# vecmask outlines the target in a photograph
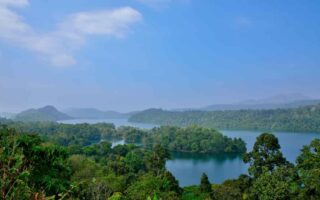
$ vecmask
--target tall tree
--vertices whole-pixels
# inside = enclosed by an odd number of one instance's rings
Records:
[[[161,145],[157,144],[153,149],[152,153],[149,155],[148,160],[148,167],[149,167],[151,171],[153,171],[156,176],[160,175],[165,169],[165,166],[166,160],[170,158],[170,154],[168,150],[162,147]]]
[[[164,172],[161,176],[161,177],[163,181],[162,189],[165,191],[173,191],[180,195],[181,193],[182,195],[182,189],[180,188],[178,180],[168,171]]]
[[[310,145],[304,147],[301,154],[297,159],[297,168],[300,175],[302,189],[301,190],[301,198],[304,199],[320,199],[320,139],[316,139],[312,141]]]
[[[243,159],[245,163],[250,163],[249,172],[249,174],[255,176],[253,177],[258,177],[263,173],[263,169],[267,169],[266,170],[271,172],[272,171],[276,168],[280,166],[286,165],[290,165],[290,163],[285,159],[280,150],[280,146],[277,137],[276,137],[272,134],[268,133],[264,133],[259,136],[258,136],[253,148],[254,149],[250,152],[245,154]]]
[[[210,182],[206,173],[203,173],[201,177],[200,187],[200,191],[204,193],[211,193],[212,191],[211,183]]]

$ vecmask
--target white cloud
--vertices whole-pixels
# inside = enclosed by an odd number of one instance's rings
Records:
[[[82,46],[85,42],[87,37],[95,35],[101,35],[117,37],[124,37],[128,32],[131,25],[141,20],[142,16],[139,12],[130,7],[124,7],[116,9],[95,11],[93,12],[83,12],[72,14],[64,21],[59,24],[56,30],[43,34],[44,33],[39,33],[32,27],[24,21],[22,17],[15,12],[12,8],[15,7],[23,7],[28,5],[28,0],[0,0],[0,39],[6,42],[12,43],[36,53],[48,61],[53,65],[58,66],[69,66],[75,64],[74,52]]]
[[[95,34],[100,35],[107,34],[119,37],[124,36],[122,35],[128,31],[129,25],[141,19],[140,13],[133,9],[129,7],[125,7],[120,9],[108,11],[86,12],[78,13],[71,16],[60,26],[62,30],[67,32],[86,34]]]

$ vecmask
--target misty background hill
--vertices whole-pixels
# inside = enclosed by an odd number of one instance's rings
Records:
[[[63,110],[63,112],[70,116],[74,118],[83,119],[116,119],[127,118],[136,113],[136,112],[125,113],[121,113],[116,111],[102,111],[98,109],[94,108],[71,108]]]
[[[70,108],[59,110],[53,106],[46,106],[41,108],[36,109],[34,108],[23,111],[17,114],[16,113],[0,112],[0,117],[22,121],[55,121],[73,119],[127,119],[134,116],[143,111],[139,111],[124,113],[110,110],[106,111],[100,110],[96,108]],[[262,110],[285,109],[298,108],[308,106],[316,105],[320,104],[320,99],[313,99],[303,95],[299,94],[283,94],[261,99],[251,100],[247,100],[236,103],[230,104],[214,104],[199,108],[171,109],[171,111],[177,111],[181,112],[188,111],[226,111],[249,110]]]
[[[281,94],[265,98],[259,99],[246,100],[230,104],[214,104],[199,108],[195,109],[184,109],[187,110],[201,110],[205,111],[234,110],[260,110],[273,109],[277,109],[296,108],[311,105],[316,105],[320,103],[320,99],[313,99],[304,95],[298,93],[294,93],[292,94]]]
[[[245,109],[254,110],[258,110],[277,109],[294,108],[303,107],[301,106],[315,105],[320,103],[320,100],[296,100],[298,101],[294,101],[287,103],[262,103],[264,102],[258,103],[248,103],[250,102],[235,104],[216,104],[207,106],[199,109],[200,110],[209,111],[228,110],[247,110]]]
[[[21,121],[55,121],[64,120],[73,119],[72,117],[66,114],[59,111],[53,106],[47,106],[37,109],[30,109],[23,111],[15,116],[14,119],[14,120]]]

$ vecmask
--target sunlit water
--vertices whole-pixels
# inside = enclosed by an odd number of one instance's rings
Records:
[[[207,173],[210,180],[215,183],[220,183],[227,179],[237,178],[241,174],[247,173],[247,166],[240,157],[236,156],[220,155],[215,156],[211,155],[176,153],[172,153],[172,159],[166,162],[166,166],[168,170],[172,172],[175,177],[179,180],[181,186],[199,184],[201,175],[203,172]],[[273,133],[278,137],[284,155],[289,161],[294,162],[296,158],[300,153],[301,148],[305,145],[309,144],[314,138],[320,138],[320,134],[316,133],[302,133],[280,132]],[[61,123],[77,124],[78,123],[90,123],[92,124],[102,122],[106,122],[115,124],[115,126],[131,126],[145,129],[149,129],[155,127],[154,125],[139,123],[133,123],[129,122],[125,119],[88,120],[84,119],[72,120],[61,121]],[[250,131],[231,131],[221,130],[222,133],[230,137],[241,137],[247,144],[247,149],[251,150],[256,139],[262,132]],[[112,145],[123,144],[123,141],[115,141]]]

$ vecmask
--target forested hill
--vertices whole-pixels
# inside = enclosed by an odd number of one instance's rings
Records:
[[[272,131],[282,131],[305,132],[320,132],[320,104],[315,106],[307,106],[298,108],[286,109],[256,110],[219,111],[185,111],[181,112],[177,111],[167,111],[159,109],[151,109],[141,112],[130,117],[129,121],[134,122],[151,123],[153,124],[183,126],[198,125],[205,127],[220,129],[232,129],[249,130]]]
[[[261,110],[278,109],[282,109],[297,108],[301,107],[306,106],[316,105],[320,103],[320,100],[310,100],[306,99],[308,100],[300,100],[283,103],[283,102],[278,103],[268,102],[252,101],[254,102],[246,102],[234,104],[216,104],[207,106],[199,109],[199,110],[208,111],[213,111],[234,110],[244,110],[242,109],[249,110]]]
[[[72,117],[68,116],[68,115],[61,112],[56,109],[55,107],[51,106],[45,106],[45,107],[37,109],[31,109],[24,111],[20,113],[15,116],[14,120],[21,121],[55,121],[72,119]]]

